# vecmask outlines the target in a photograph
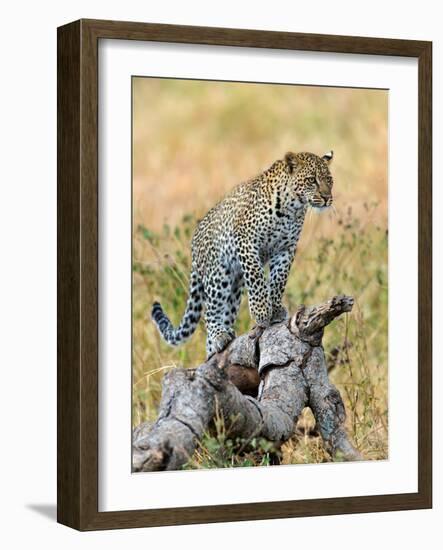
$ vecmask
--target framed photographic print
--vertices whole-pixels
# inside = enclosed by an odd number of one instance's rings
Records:
[[[58,28],[58,521],[76,529],[88,530],[427,508],[432,507],[431,326],[432,47],[430,42],[88,20],[81,20]]]

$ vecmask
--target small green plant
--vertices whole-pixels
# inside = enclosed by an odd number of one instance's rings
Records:
[[[182,469],[200,469],[259,466],[269,466],[280,462],[281,454],[279,450],[272,442],[260,437],[252,437],[247,440],[237,437],[230,437],[231,426],[235,425],[236,418],[232,418],[228,427],[226,425],[217,407],[212,429],[206,432],[193,456]]]

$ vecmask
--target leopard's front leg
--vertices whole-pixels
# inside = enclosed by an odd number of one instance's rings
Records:
[[[282,299],[291,266],[295,255],[295,247],[292,249],[287,249],[271,256],[269,266],[270,264],[270,301],[272,309],[271,323],[275,323],[285,321],[288,317],[288,313],[286,309],[282,304]]]

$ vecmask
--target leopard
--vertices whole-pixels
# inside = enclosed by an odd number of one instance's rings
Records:
[[[151,316],[164,340],[173,347],[181,344],[192,336],[203,313],[207,331],[206,352],[208,358],[225,350],[235,337],[234,324],[238,314],[244,289],[248,292],[249,311],[256,328],[261,331],[273,324],[287,320],[288,313],[282,302],[284,291],[294,258],[308,207],[321,211],[333,205],[332,191],[333,183],[330,167],[333,157],[333,150],[321,156],[309,152],[287,153],[258,175],[236,186],[199,221],[192,237],[191,250],[191,268],[188,297],[185,311],[178,327],[174,327],[158,301],[152,305]]]

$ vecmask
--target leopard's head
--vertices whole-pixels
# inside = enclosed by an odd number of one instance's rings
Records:
[[[286,169],[289,173],[291,186],[294,192],[294,196],[301,204],[308,205],[314,208],[323,209],[332,205],[333,200],[332,193],[333,179],[330,172],[330,166],[334,153],[330,151],[321,157],[314,154],[305,152],[299,153],[292,153],[290,152],[285,155]]]

